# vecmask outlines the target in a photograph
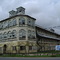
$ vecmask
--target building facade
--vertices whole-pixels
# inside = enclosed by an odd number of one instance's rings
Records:
[[[43,28],[39,26],[36,26],[36,31],[37,35],[36,33],[37,39],[37,43],[39,47],[38,46],[38,51],[46,51],[57,50],[55,49],[56,45],[60,45],[60,35],[54,32],[54,30],[48,30]]]
[[[30,16],[26,15],[25,14],[25,8],[21,7],[19,7],[18,6],[17,11],[12,10],[12,11],[9,12],[9,18],[5,19],[0,21],[0,53],[30,53],[40,51],[51,50],[55,50],[55,46],[60,44],[60,35],[55,33],[56,32],[49,31],[45,29],[40,27],[40,26],[35,25],[35,23],[36,19]]]

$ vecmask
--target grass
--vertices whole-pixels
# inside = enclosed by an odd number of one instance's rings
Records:
[[[23,55],[17,54],[4,54],[0,55],[0,57],[60,57],[60,51],[44,51],[44,52],[32,53],[33,54],[38,54],[33,56],[31,54],[30,56],[27,54],[28,55],[24,54],[26,55],[22,54]],[[54,55],[37,55],[40,54],[45,54],[43,53],[47,53],[47,54],[51,53]],[[55,52],[56,54],[55,56],[54,54]]]
[[[36,52],[39,53],[60,53],[60,51],[57,51],[53,50],[51,51],[46,51]],[[33,54],[35,54],[34,52]]]
[[[19,55],[1,55],[0,57],[51,57],[49,56],[44,55],[42,56],[31,56],[23,55],[25,56]]]
[[[34,56],[24,55],[12,54],[10,55],[9,53],[8,55],[4,54],[5,55],[0,55],[0,57],[60,57],[60,54],[56,55],[41,55],[37,56],[39,55]]]

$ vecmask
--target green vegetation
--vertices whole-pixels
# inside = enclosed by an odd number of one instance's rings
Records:
[[[60,51],[57,51],[54,50],[50,51],[46,51],[36,52],[32,54],[35,54],[38,53],[36,54],[41,53],[60,53]]]
[[[4,55],[0,55],[0,57],[60,57],[60,54],[56,55],[38,55],[34,56],[24,55],[12,54],[11,55],[9,54],[6,55],[5,53]]]
[[[60,57],[60,54],[56,55],[52,55],[49,57]]]
[[[0,57],[51,57],[46,55],[40,56],[34,56],[22,55],[15,55],[11,54],[13,55],[0,55]]]
[[[60,51],[43,51],[45,52],[40,52],[28,54],[1,54],[0,57],[60,57]]]

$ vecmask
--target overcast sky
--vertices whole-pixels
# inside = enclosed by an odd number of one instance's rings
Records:
[[[60,24],[60,0],[0,0],[0,20],[2,20],[8,17],[9,17],[9,16],[8,12],[12,10],[16,10],[17,7],[24,6],[22,7],[26,8],[26,14],[31,16],[37,19],[36,22],[36,24],[39,24],[40,26],[47,27],[59,26]]]

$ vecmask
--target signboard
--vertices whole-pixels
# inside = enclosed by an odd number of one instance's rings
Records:
[[[55,48],[55,50],[60,50],[60,45],[56,45]]]

